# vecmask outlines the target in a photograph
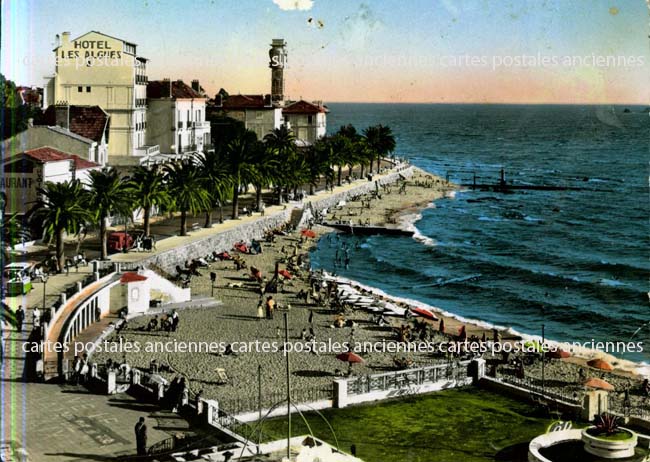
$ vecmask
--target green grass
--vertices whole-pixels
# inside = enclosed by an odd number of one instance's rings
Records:
[[[420,397],[387,402],[379,404],[321,411],[335,431],[341,449],[349,453],[351,444],[356,444],[357,456],[368,462],[437,462],[462,461],[467,462],[506,461],[527,461],[527,444],[533,438],[545,432],[552,420],[537,416],[531,406],[493,393],[473,388],[458,390],[448,390]],[[305,417],[315,436],[335,445],[335,440],[326,423],[315,413],[307,413]],[[273,439],[286,438],[287,418],[267,419],[262,430]],[[292,418],[292,435],[309,434],[307,428],[301,417],[294,414]]]

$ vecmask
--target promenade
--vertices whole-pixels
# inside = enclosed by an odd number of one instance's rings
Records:
[[[133,427],[140,416],[146,416],[149,430],[149,446],[181,431],[188,431],[188,424],[175,414],[160,412],[157,406],[139,404],[127,395],[104,396],[91,394],[81,386],[28,383],[24,381],[24,367],[25,363],[23,346],[32,327],[33,309],[37,307],[42,310],[45,288],[45,306],[51,306],[67,288],[90,275],[91,267],[87,266],[69,272],[50,276],[45,284],[35,281],[33,290],[24,296],[7,298],[5,302],[14,312],[21,304],[26,310],[26,320],[21,334],[5,326],[3,333],[4,356],[0,376],[0,398],[2,402],[1,430],[2,452],[6,455],[10,454],[24,461],[66,461],[111,460],[111,457],[135,453]],[[136,264],[145,259],[219,234],[260,219],[259,213],[215,224],[211,227],[192,230],[184,237],[169,235],[178,232],[178,218],[152,223],[152,234],[169,237],[159,240],[154,251],[110,255],[110,261]],[[318,201],[350,191],[369,182],[363,179],[306,197],[306,201]],[[286,213],[302,207],[302,202],[295,201],[287,204],[266,207],[265,217]],[[79,337],[88,340],[99,334],[112,319],[105,318],[101,323],[84,331]],[[203,224],[203,215],[188,219],[190,226],[194,221]],[[96,256],[92,248],[86,252],[90,259]],[[392,170],[380,175],[375,175],[375,180],[380,180]],[[33,255],[28,252],[25,257],[28,261]]]

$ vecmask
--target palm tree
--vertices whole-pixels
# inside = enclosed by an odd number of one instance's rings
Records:
[[[198,166],[190,159],[184,159],[179,161],[170,163],[164,166],[165,178],[169,192],[174,199],[174,205],[181,213],[180,236],[187,236],[187,212],[195,214],[205,210],[211,205],[211,199],[210,194],[206,188]]]
[[[364,130],[364,134],[368,148],[372,154],[377,157],[377,171],[379,171],[381,159],[394,150],[396,146],[396,142],[391,130],[388,126],[384,126],[380,124],[378,125],[369,127]],[[372,170],[372,160],[371,162],[371,172]]]
[[[130,183],[127,177],[121,177],[116,169],[112,167],[108,167],[101,170],[90,171],[89,190],[87,196],[88,209],[94,212],[95,218],[99,225],[99,231],[101,246],[101,251],[100,255],[101,259],[106,259],[108,254],[107,249],[107,221],[110,216],[117,214],[127,217],[133,209],[133,196]]]
[[[31,235],[24,217],[17,215],[13,215],[7,219],[3,212],[4,219],[0,221],[2,245],[2,259],[1,266],[3,266],[11,260],[11,252],[17,244],[31,240]]]
[[[77,234],[81,226],[93,220],[93,215],[87,205],[86,195],[88,194],[78,179],[60,183],[46,182],[43,188],[38,189],[39,198],[30,212],[31,220],[40,220],[47,235],[56,239],[56,253],[58,272],[62,272],[64,268],[64,233]]]
[[[173,201],[164,182],[164,177],[162,169],[158,164],[153,166],[140,166],[136,167],[131,178],[131,190],[134,200],[143,211],[143,227],[145,236],[151,235],[150,224],[150,218],[153,207],[161,208],[170,207]]]
[[[0,319],[8,324],[13,327],[17,327],[17,320],[15,314],[8,305],[1,301]]]
[[[257,140],[256,133],[248,129],[244,131],[240,131],[232,141],[228,143],[225,149],[225,159],[227,163],[228,169],[233,181],[232,218],[237,220],[239,211],[239,191],[240,187],[255,182],[257,175],[255,164],[255,147]]]
[[[210,203],[208,209],[206,209],[206,214],[204,227],[208,228],[212,226],[212,210],[215,205],[220,206],[220,221],[223,221],[223,203],[229,198],[233,182],[230,173],[221,153],[215,150],[210,150],[202,153],[197,156],[198,166],[201,172],[205,187],[210,195]]]
[[[351,140],[339,134],[336,134],[330,138],[329,143],[331,143],[331,153],[330,160],[332,164],[337,167],[337,185],[341,187],[342,181],[342,170],[345,165],[348,165],[352,148]]]
[[[265,142],[269,148],[274,150],[280,165],[289,165],[297,154],[295,134],[285,125],[283,125],[273,130],[264,137]],[[287,168],[282,170],[285,175],[280,175],[275,178],[278,184],[278,203],[282,204],[282,189],[288,187],[287,183],[288,179],[286,174],[290,173]]]
[[[331,147],[326,138],[322,138],[306,151],[305,157],[308,165],[309,173],[309,183],[310,189],[309,194],[313,195],[322,175],[325,176],[327,182],[333,181],[333,171],[331,167],[330,157],[331,153]]]
[[[254,162],[256,173],[256,177],[253,185],[256,191],[256,209],[261,211],[262,199],[262,192],[263,188],[268,187],[282,178],[281,169],[281,163],[276,148],[259,141],[255,144],[254,151]]]

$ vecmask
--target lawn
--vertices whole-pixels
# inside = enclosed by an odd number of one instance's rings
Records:
[[[475,387],[459,390],[448,390],[421,397],[416,397],[369,406],[359,406],[322,412],[335,431],[341,449],[350,453],[351,444],[356,445],[357,456],[368,462],[446,462],[527,461],[527,443],[534,437],[545,432],[552,420],[538,416],[532,406]],[[335,445],[335,439],[324,420],[314,412],[304,415],[315,435]],[[268,420],[264,423],[263,432],[273,439],[286,437],[287,417]],[[292,435],[310,433],[299,415],[292,417]]]

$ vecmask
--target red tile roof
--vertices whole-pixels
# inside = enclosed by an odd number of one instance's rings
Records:
[[[224,99],[222,105],[223,109],[227,110],[248,109],[273,109],[273,106],[265,104],[265,95],[259,94],[255,94],[243,95],[239,94],[237,95],[229,95],[228,98]],[[270,97],[268,97],[266,102],[270,102]]]
[[[146,281],[147,279],[148,278],[137,273],[124,273],[120,279],[120,283],[124,284],[128,284],[130,282]]]
[[[124,284],[125,283],[137,282],[147,280],[147,277],[137,274],[139,273],[131,272],[127,272],[121,277],[120,282],[120,283]]]
[[[170,83],[171,87],[172,98],[177,99],[193,99],[206,98],[186,84],[182,80],[172,81],[159,80],[157,81],[149,81],[147,87],[147,98],[157,99],[158,98],[170,98]]]
[[[106,133],[107,136],[109,116],[100,106],[81,106],[71,105],[69,108],[69,130],[74,133],[97,142],[101,142],[102,136]],[[49,106],[46,110],[44,116],[44,124],[52,126],[57,125],[56,116],[56,106]]]
[[[81,158],[78,156],[69,154],[48,146],[25,151],[22,154],[40,163],[68,160],[72,160],[74,163],[75,169],[79,170],[100,167],[100,165],[86,159]],[[5,163],[15,160],[20,154],[6,160]]]
[[[306,114],[327,113],[328,111],[327,107],[322,105],[318,105],[302,100],[296,102],[291,104],[283,109],[283,114]]]

